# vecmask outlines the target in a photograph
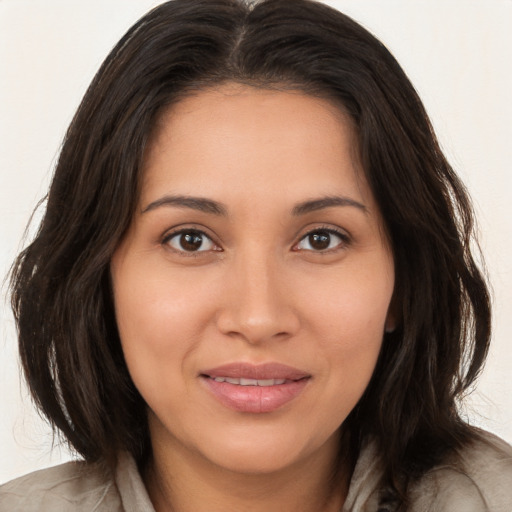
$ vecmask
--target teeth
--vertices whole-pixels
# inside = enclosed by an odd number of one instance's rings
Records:
[[[240,378],[218,377],[214,377],[215,382],[225,382],[236,385],[247,386],[268,386],[281,385],[285,383],[287,379],[258,379]]]
[[[258,380],[255,379],[251,379],[241,378],[239,383],[243,386],[257,386],[258,384]]]
[[[272,386],[275,384],[275,380],[273,379],[269,379],[265,380],[260,380],[256,381],[258,386]]]

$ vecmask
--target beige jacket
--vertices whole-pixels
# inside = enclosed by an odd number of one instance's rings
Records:
[[[95,466],[89,466],[82,462],[72,462],[30,474],[0,486],[0,512],[155,512],[133,460],[129,455],[122,454],[114,475],[105,475]],[[460,454],[459,471],[447,465],[433,469],[417,483],[412,491],[412,504],[409,512],[512,512],[512,447],[493,436],[486,434],[486,442],[476,443]],[[361,454],[353,475],[348,496],[342,512],[392,512],[387,508],[379,504],[379,485],[381,476],[378,459],[372,446],[368,446]]]

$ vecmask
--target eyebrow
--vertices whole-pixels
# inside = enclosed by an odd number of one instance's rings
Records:
[[[142,210],[142,214],[148,212],[160,207],[167,206],[173,206],[181,208],[187,208],[211,214],[222,216],[227,216],[227,208],[219,202],[209,199],[198,197],[175,195],[167,195],[154,201]]]
[[[341,196],[327,196],[321,198],[305,201],[298,204],[293,208],[292,213],[295,216],[305,215],[305,214],[327,208],[334,207],[354,207],[366,213],[368,212],[366,206],[359,202],[347,197]]]
[[[171,206],[182,208],[186,208],[220,216],[227,216],[227,208],[221,203],[207,198],[178,195],[166,195],[152,202],[142,210],[142,214],[156,209],[160,207]],[[367,209],[365,205],[348,197],[340,196],[328,196],[305,201],[296,205],[292,210],[292,216],[301,216],[316,211],[332,207],[355,207],[367,214]]]

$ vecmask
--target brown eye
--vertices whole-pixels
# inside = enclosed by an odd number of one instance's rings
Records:
[[[188,252],[200,252],[212,250],[214,247],[213,241],[205,234],[199,231],[191,230],[183,231],[174,234],[165,240],[165,242],[177,251]]]
[[[308,239],[310,246],[316,250],[324,250],[330,247],[329,246],[331,241],[331,237],[329,233],[325,232],[321,232],[308,235]]]
[[[347,237],[334,231],[328,230],[317,230],[307,234],[307,235],[303,237],[297,246],[298,250],[305,250],[319,252],[335,249],[344,244],[348,243]]]

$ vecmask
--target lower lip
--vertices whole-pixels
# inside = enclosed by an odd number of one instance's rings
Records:
[[[238,412],[255,413],[267,413],[272,412],[280,408],[294,399],[299,395],[307,384],[309,378],[301,379],[297,381],[288,382],[280,385],[268,386],[245,386],[233,384],[226,382],[218,382],[213,379],[205,376],[203,379],[210,390],[220,403],[229,408]]]

